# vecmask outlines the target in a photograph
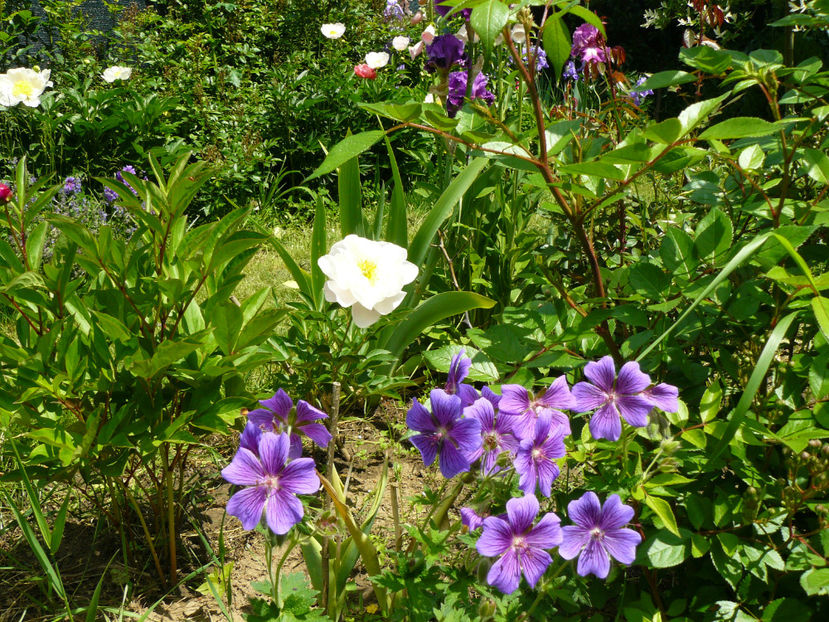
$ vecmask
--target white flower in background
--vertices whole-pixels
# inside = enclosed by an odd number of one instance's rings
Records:
[[[321,31],[323,35],[327,38],[332,39],[338,39],[343,36],[346,28],[344,24],[340,23],[333,23],[329,24],[323,24],[321,27]]]
[[[408,47],[410,41],[409,37],[403,36],[395,36],[392,41],[392,46],[396,51],[401,52],[405,51]]]
[[[455,35],[459,39],[465,43],[467,43],[469,38],[467,28],[465,23],[461,27]],[[474,33],[474,37],[473,41],[477,43],[480,39],[477,33]],[[503,36],[502,39],[503,42]]]
[[[377,321],[381,315],[388,315],[400,304],[406,295],[401,289],[416,278],[419,269],[406,259],[406,250],[392,243],[370,240],[352,234],[332,246],[330,253],[318,259],[318,266],[328,278],[324,286],[324,294],[327,301],[335,302],[344,307],[351,307],[353,320],[358,327],[365,328]]]
[[[434,95],[431,93],[427,93],[424,99],[424,103],[433,103],[435,102]]]
[[[516,24],[513,28],[511,32],[511,36],[514,43],[519,44],[523,44],[527,39],[527,33],[523,24]]]
[[[421,34],[421,41],[426,44],[430,45],[436,35],[436,30],[434,24],[429,24],[425,30]]]
[[[365,61],[368,66],[373,69],[378,69],[387,65],[390,57],[387,52],[368,52],[365,57]]]
[[[30,107],[37,107],[40,103],[40,97],[46,88],[54,84],[49,80],[50,70],[37,71],[37,67],[33,69],[25,68],[10,68],[6,74],[0,74],[0,106],[9,107],[22,103]]]
[[[424,46],[424,42],[421,40],[416,44],[408,48],[410,56],[414,60],[418,55],[422,53]]]
[[[132,72],[132,68],[120,66],[112,66],[105,69],[102,74],[103,80],[108,83],[111,83],[117,80],[126,80],[130,78]]]

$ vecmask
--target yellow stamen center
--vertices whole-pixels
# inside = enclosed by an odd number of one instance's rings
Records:
[[[376,279],[377,264],[369,259],[364,259],[357,264],[359,268],[364,277],[373,285]]]
[[[22,81],[17,81],[14,85],[12,92],[14,96],[18,97],[22,96],[26,97],[30,97],[33,93],[34,89],[30,83]]]

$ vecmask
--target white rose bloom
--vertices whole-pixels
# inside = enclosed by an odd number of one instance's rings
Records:
[[[37,71],[29,68],[13,68],[4,74],[0,74],[0,106],[9,107],[22,103],[30,107],[37,107],[40,103],[40,97],[46,88],[54,84],[49,80],[50,70]]]
[[[352,234],[332,246],[330,253],[318,259],[318,266],[328,278],[324,286],[324,294],[327,301],[335,302],[344,307],[351,307],[353,320],[358,327],[365,328],[377,321],[381,315],[388,315],[400,304],[406,295],[401,289],[416,278],[419,269],[406,259],[406,250],[392,243],[369,240]]]
[[[340,23],[333,23],[329,24],[323,24],[321,27],[321,31],[323,35],[327,38],[332,39],[337,39],[343,36],[346,28],[344,24]]]
[[[409,37],[403,36],[395,36],[392,41],[392,46],[396,51],[401,52],[405,51],[409,45],[410,41]]]
[[[387,65],[390,57],[387,52],[368,52],[365,57],[365,61],[368,66],[373,69],[378,69]]]
[[[132,72],[132,68],[120,66],[112,66],[105,69],[102,74],[102,79],[108,83],[111,83],[117,80],[126,80],[130,78]]]

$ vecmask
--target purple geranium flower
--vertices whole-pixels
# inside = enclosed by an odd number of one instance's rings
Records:
[[[600,578],[604,578],[608,575],[611,557],[624,564],[630,564],[634,561],[636,547],[641,541],[640,533],[622,527],[632,519],[634,512],[633,508],[622,504],[618,495],[614,494],[607,499],[603,507],[595,493],[591,491],[584,494],[580,499],[572,501],[568,504],[568,515],[576,525],[563,527],[563,541],[559,548],[559,554],[566,560],[579,556],[577,571],[579,575],[586,576],[591,573]]]
[[[449,117],[454,117],[462,106],[466,95],[467,87],[467,71],[457,71],[449,74],[448,82],[447,111]],[[486,89],[488,78],[484,73],[478,73],[474,78],[472,90],[470,94],[470,99],[481,99],[488,105],[494,104],[494,95]]]
[[[518,441],[512,431],[512,424],[509,417],[503,417],[500,412],[496,420],[493,404],[486,397],[481,397],[463,411],[465,416],[480,421],[482,445],[467,455],[470,465],[481,458],[481,472],[486,475],[493,474],[500,470],[496,463],[499,455],[505,451],[518,451]]]
[[[480,527],[483,524],[485,517],[478,514],[471,508],[467,507],[460,508],[461,521],[464,526],[466,526],[469,531],[474,531]]]
[[[447,71],[456,64],[463,64],[465,60],[464,47],[464,42],[457,37],[451,34],[443,34],[435,37],[430,45],[425,46],[428,56],[428,60],[425,65],[425,69],[431,72],[436,69]]]
[[[70,176],[65,179],[62,191],[65,194],[75,194],[80,192],[82,188],[81,180],[76,177]]]
[[[259,454],[259,442],[263,433],[263,428],[249,421],[246,424],[244,429],[240,436],[240,447],[247,449],[258,456]]]
[[[291,527],[300,521],[304,514],[303,504],[295,495],[300,494],[311,494],[319,490],[320,480],[316,474],[314,461],[310,458],[299,458],[288,462],[288,455],[290,442],[287,434],[276,434],[264,431],[258,445],[259,456],[241,446],[230,464],[221,471],[223,478],[233,484],[246,486],[231,497],[227,506],[228,514],[238,517],[246,530],[252,529],[260,522],[264,510],[267,525],[277,535],[287,534]]]
[[[630,96],[633,102],[636,106],[640,105],[642,100],[644,100],[647,96],[655,94],[652,89],[640,90],[635,90],[635,88],[639,86],[646,80],[645,76],[640,77],[635,85],[634,90],[630,91]]]
[[[552,416],[548,413],[543,413],[538,418],[535,425],[535,435],[531,438],[521,440],[514,463],[516,471],[520,475],[519,488],[527,494],[534,494],[537,486],[545,497],[550,497],[552,483],[558,477],[560,470],[555,460],[565,455],[565,448],[563,440],[564,434],[563,430],[553,424]]]
[[[301,433],[307,436],[319,446],[326,447],[331,439],[331,435],[325,426],[315,421],[329,417],[326,413],[312,406],[303,400],[298,401],[295,412],[295,416],[291,419],[290,414],[294,403],[284,390],[280,389],[270,398],[259,403],[266,408],[257,409],[248,413],[248,421],[265,431],[286,432],[291,431],[291,439],[290,458],[300,457],[302,450],[301,439],[297,433]]]
[[[678,412],[679,408],[677,387],[665,383],[661,383],[646,389],[642,392],[642,396],[649,400],[653,406],[665,412],[672,413]]]
[[[433,389],[430,395],[432,414],[415,399],[407,415],[406,421],[409,428],[420,433],[409,439],[421,453],[425,465],[431,465],[439,453],[441,474],[448,479],[461,472],[468,471],[470,464],[466,456],[481,445],[480,424],[475,418],[462,419],[462,405],[460,397],[448,394],[440,389]]]
[[[642,393],[651,383],[649,376],[641,371],[637,362],[628,362],[623,365],[617,379],[612,356],[605,356],[598,362],[590,362],[585,366],[584,374],[592,382],[579,382],[573,387],[572,394],[576,402],[575,409],[584,412],[599,408],[589,421],[590,431],[594,438],[599,439],[618,440],[621,434],[621,425],[620,414],[633,427],[644,427],[647,423],[647,417],[654,404]]]
[[[487,517],[483,524],[483,532],[475,546],[481,555],[489,557],[501,556],[490,569],[486,581],[506,594],[514,592],[519,585],[522,572],[530,587],[534,587],[552,561],[545,549],[550,549],[561,543],[562,537],[559,518],[553,513],[546,513],[534,528],[532,524],[539,511],[539,503],[534,495],[527,495],[522,498],[513,498],[506,503],[507,518]]]
[[[532,397],[525,387],[515,384],[507,384],[502,386],[502,397],[499,405],[500,413],[517,418],[514,424],[515,434],[521,439],[532,437],[535,432],[536,422],[540,414],[547,413],[551,415],[553,424],[563,429],[566,436],[571,433],[569,418],[559,409],[570,409],[575,406],[575,402],[568,387],[565,376],[559,376],[541,396]]]
[[[471,359],[465,355],[465,349],[461,349],[457,354],[453,356],[451,362],[446,384],[444,389],[448,394],[453,395],[457,394],[461,399],[464,407],[468,406],[475,402],[479,397],[478,392],[471,386],[462,382],[468,375],[471,365]]]

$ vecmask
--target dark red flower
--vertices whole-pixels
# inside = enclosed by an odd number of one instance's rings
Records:
[[[376,71],[370,67],[366,64],[359,64],[354,67],[354,73],[358,76],[362,78],[369,79],[375,79],[377,75]]]

